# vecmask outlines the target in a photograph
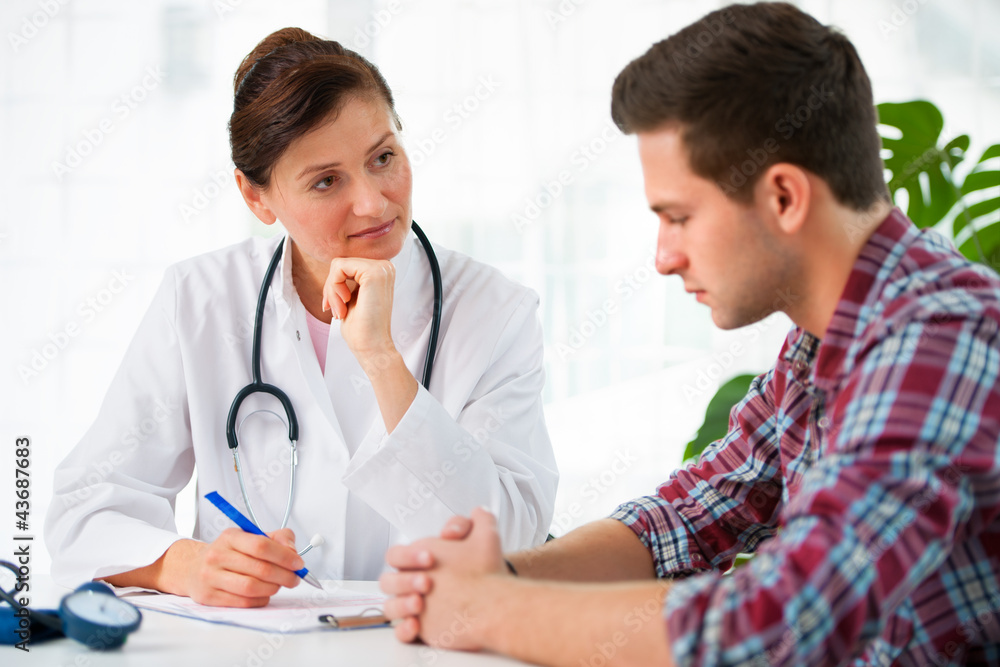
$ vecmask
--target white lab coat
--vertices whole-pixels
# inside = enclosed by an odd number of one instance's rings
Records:
[[[444,301],[438,350],[429,391],[422,387],[393,433],[387,435],[368,379],[341,337],[337,320],[331,327],[325,374],[321,371],[307,328],[306,314],[291,279],[288,244],[269,291],[263,324],[261,378],[288,394],[299,422],[297,480],[290,521],[300,548],[317,532],[327,543],[304,556],[307,567],[320,578],[372,580],[384,570],[384,552],[390,545],[436,534],[449,517],[482,505],[496,514],[504,550],[523,548],[544,541],[553,513],[558,475],[542,412],[543,352],[536,294],[466,256],[436,247],[444,284]],[[209,542],[233,524],[203,497],[214,490],[246,513],[226,436],[226,418],[236,392],[251,381],[252,328],[260,285],[279,238],[254,239],[171,266],[113,380],[95,423],[55,472],[55,496],[44,528],[55,580],[68,586],[152,564],[178,538],[173,512],[176,494],[197,474],[197,521],[193,538]],[[240,454],[251,503],[265,531],[278,529],[287,501],[289,449],[286,427],[270,414],[257,413],[240,430]],[[433,289],[428,261],[412,231],[397,258],[392,334],[409,370],[420,380],[430,328]],[[245,402],[240,419],[258,407],[285,414],[277,401],[258,394]]]

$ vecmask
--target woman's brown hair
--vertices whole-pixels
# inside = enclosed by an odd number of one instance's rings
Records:
[[[360,96],[385,102],[397,126],[401,129],[391,91],[377,68],[363,57],[333,41],[321,39],[299,28],[283,28],[266,37],[244,58],[234,77],[234,108],[229,123],[230,142],[233,162],[256,188],[268,188],[272,169],[291,142],[338,113],[348,98]]]

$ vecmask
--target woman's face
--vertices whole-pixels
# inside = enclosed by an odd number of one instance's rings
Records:
[[[411,223],[411,172],[409,162],[400,142],[393,117],[384,101],[352,95],[343,105],[338,115],[293,141],[273,167],[269,188],[255,193],[259,200],[256,206],[248,199],[248,204],[265,224],[280,220],[306,259],[325,264],[338,257],[359,257],[373,259],[390,259],[400,252]],[[238,176],[245,198],[245,178]]]

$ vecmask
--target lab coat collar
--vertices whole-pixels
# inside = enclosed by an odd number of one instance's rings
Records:
[[[292,277],[292,261],[290,237],[285,233],[285,240],[275,282],[272,288],[286,306],[296,303],[299,299]],[[419,243],[411,229],[408,233],[399,253],[390,260],[395,268],[394,290],[398,293],[412,262],[412,255],[417,250],[416,245]],[[282,320],[288,316],[287,309]]]
[[[311,349],[305,308],[301,303],[293,282],[291,244],[286,233],[282,254],[271,291],[275,296],[277,303],[276,311],[279,328],[288,336],[294,338],[296,344],[301,343],[304,335],[308,344],[304,347],[297,345],[297,353],[303,374],[317,401],[341,442],[345,442],[343,432],[332,405],[325,378]],[[406,278],[413,261],[413,252],[420,252],[416,246],[419,242],[411,230],[404,241],[401,251],[391,260],[396,270],[394,284],[395,295],[399,295],[406,284]],[[371,430],[384,429],[379,418],[372,425]],[[339,328],[339,321],[333,324]]]

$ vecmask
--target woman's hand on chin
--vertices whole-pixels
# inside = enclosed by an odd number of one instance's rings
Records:
[[[391,261],[359,258],[337,258],[331,262],[330,271],[323,289],[323,311],[331,310],[335,319],[341,320],[341,333],[348,346],[362,365],[380,355],[393,354],[396,350],[391,335],[391,320],[394,290],[395,268]]]

